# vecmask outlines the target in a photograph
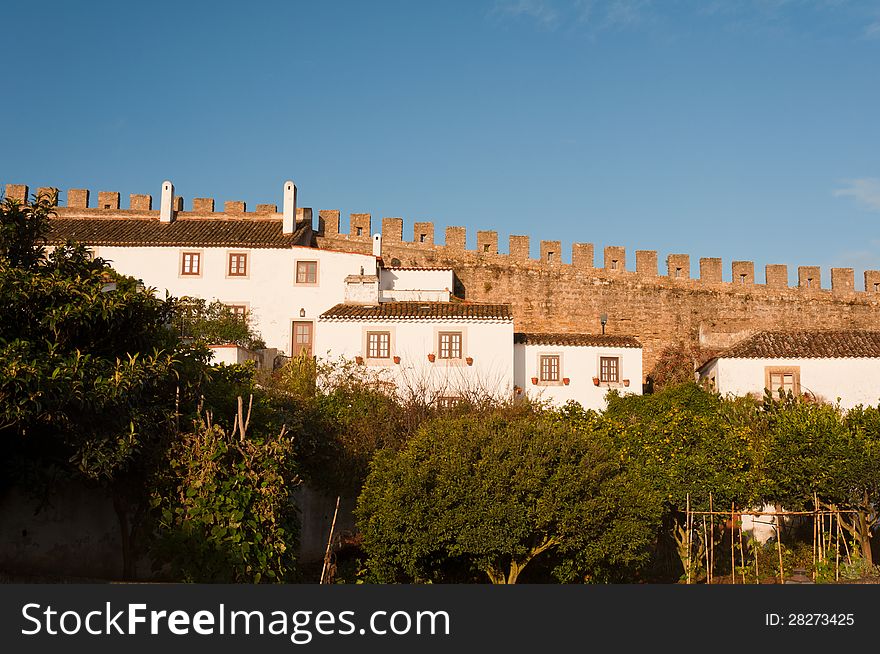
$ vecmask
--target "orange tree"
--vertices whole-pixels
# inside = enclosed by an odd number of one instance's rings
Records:
[[[640,495],[624,477],[619,463],[593,431],[594,417],[583,414],[574,419],[561,413],[509,409],[440,417],[424,424],[399,452],[384,450],[375,457],[358,503],[357,514],[371,574],[376,581],[438,581],[486,579],[497,584],[515,584],[531,561],[541,560],[559,580],[609,579],[645,559],[654,519],[646,512]]]

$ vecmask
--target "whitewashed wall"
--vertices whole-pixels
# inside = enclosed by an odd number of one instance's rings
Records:
[[[258,361],[259,358],[255,352],[236,345],[220,344],[215,344],[210,346],[213,356],[211,364],[223,364],[227,365],[242,364],[248,361]]]
[[[291,354],[292,321],[305,320],[317,323],[317,317],[326,310],[343,301],[345,289],[344,278],[352,274],[377,274],[377,262],[374,256],[299,247],[281,249],[259,248],[225,248],[125,247],[99,246],[92,248],[97,256],[110,260],[117,271],[143,280],[146,285],[157,288],[161,295],[166,290],[175,296],[192,296],[247,306],[256,328],[268,346]],[[295,285],[296,260],[318,261],[318,283],[314,285]],[[248,276],[243,278],[227,276],[227,255],[231,252],[248,252]],[[202,252],[201,275],[197,277],[180,275],[182,251]],[[305,317],[300,317],[300,309],[305,310]]]
[[[716,388],[721,394],[744,395],[752,393],[763,395],[765,383],[765,368],[798,366],[800,370],[800,384],[802,392],[808,391],[823,400],[833,403],[840,401],[841,408],[848,409],[858,404],[877,405],[880,400],[880,359],[854,358],[751,359],[721,358],[701,371],[701,379],[715,377]]]
[[[453,270],[435,269],[416,270],[412,269],[381,269],[380,274],[380,295],[382,301],[449,301],[453,284]]]
[[[499,398],[510,398],[513,385],[513,321],[458,321],[424,320],[354,321],[326,320],[318,323],[315,354],[328,361],[343,357],[352,360],[359,356],[364,357],[364,365],[378,371],[402,389],[417,390],[424,387],[431,395],[461,396],[464,391],[482,391]],[[438,353],[438,335],[439,331],[461,331],[463,335],[462,361],[448,361],[437,358],[431,363],[426,355]],[[391,333],[391,359],[384,361],[367,359],[366,336],[368,331],[387,331]],[[393,356],[400,356],[400,364],[393,363]],[[473,359],[473,365],[466,365],[467,356]]]
[[[588,409],[603,410],[606,405],[605,396],[612,387],[622,394],[642,394],[642,348],[635,348],[518,344],[514,345],[514,382],[531,397],[548,400],[557,405],[561,405],[572,399]],[[541,382],[539,371],[539,355],[560,355],[560,378],[569,378],[570,384]],[[594,384],[593,377],[599,377],[599,361],[602,356],[620,357],[620,382]],[[536,386],[532,381],[533,377],[540,378]],[[624,380],[629,380],[629,386],[624,385]]]

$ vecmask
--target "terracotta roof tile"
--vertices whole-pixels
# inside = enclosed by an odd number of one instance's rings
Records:
[[[851,330],[839,331],[795,331],[791,332],[771,331],[759,332],[717,355],[720,358],[880,358],[880,331]]]
[[[93,246],[178,246],[278,248],[309,244],[311,228],[305,224],[299,226],[292,235],[283,235],[281,220],[234,220],[224,219],[198,220],[178,219],[170,223],[162,223],[155,219],[58,218],[50,221],[51,229],[47,237],[49,244],[61,244],[69,240]]]
[[[575,333],[514,333],[514,342],[518,344],[537,345],[582,346],[611,347],[625,347],[642,348],[641,343],[635,338],[631,336]]]
[[[437,319],[444,320],[483,320],[512,321],[511,305],[503,304],[485,304],[450,302],[387,302],[376,305],[339,304],[326,311],[319,317],[323,320],[375,320],[380,319],[399,320]]]

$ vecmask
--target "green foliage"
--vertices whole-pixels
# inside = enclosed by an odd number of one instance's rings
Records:
[[[668,388],[694,381],[694,368],[702,356],[699,345],[682,341],[663,349],[658,356],[653,368],[647,375],[648,385],[652,392],[658,392]]]
[[[180,338],[193,340],[207,345],[230,344],[253,350],[265,348],[265,343],[260,336],[253,328],[249,316],[236,315],[229,306],[218,301],[208,302],[202,298],[184,297],[174,301],[174,326]]]
[[[283,429],[275,436],[242,436],[242,427],[230,432],[207,422],[199,422],[192,433],[184,434],[171,448],[169,456],[170,487],[167,492],[154,492],[153,505],[161,515],[157,526],[158,540],[152,551],[156,563],[167,565],[173,578],[191,582],[280,582],[290,580],[295,573],[295,550],[299,529],[292,493],[298,482],[291,439]]]
[[[400,452],[382,451],[376,456],[358,503],[357,513],[370,568],[376,580],[452,580],[482,572],[494,583],[514,583],[529,562],[539,555],[554,560],[554,574],[565,581],[606,576],[610,565],[624,566],[639,561],[652,532],[640,528],[646,521],[643,508],[621,477],[618,462],[588,429],[572,429],[564,416],[494,412],[486,414],[448,415],[425,423]]]

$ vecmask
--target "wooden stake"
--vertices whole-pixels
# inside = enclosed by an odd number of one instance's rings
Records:
[[[776,520],[777,540],[777,544],[779,563],[780,584],[784,584],[784,571],[782,550],[781,539],[781,525],[780,520],[778,517]]]
[[[744,550],[743,533],[742,524],[740,524],[739,534],[740,546],[741,559],[742,577],[743,584],[747,583],[746,582],[745,572],[744,555]]]
[[[731,549],[731,583],[736,585],[735,562],[735,531],[736,527],[735,514],[735,503],[732,501],[731,510],[731,527],[730,531]]]
[[[816,495],[814,492],[814,505],[813,528],[813,539],[812,556],[813,572],[812,576],[814,581],[816,581],[818,576],[817,559],[817,515],[818,509]]]
[[[326,550],[322,568],[320,583],[321,584],[329,583],[329,574],[330,562],[331,548],[340,501],[340,497],[338,495],[332,523]],[[325,576],[328,579],[325,581]]]
[[[841,532],[843,542],[844,546],[844,550],[846,554],[847,560],[851,566],[852,562],[845,533]],[[840,520],[840,511],[837,515],[839,522]]]
[[[711,577],[710,556],[709,551],[707,525],[706,516],[703,516],[704,547],[705,559],[707,570],[707,584],[711,584]]]
[[[708,583],[712,584],[712,574],[714,567],[714,520],[712,516],[713,514],[713,497],[710,491],[709,498],[710,524],[712,528],[710,532],[711,538],[707,545],[708,551]]]
[[[753,545],[753,550],[755,563],[756,579],[756,584],[759,584],[759,575],[758,552],[758,548]]]
[[[691,528],[690,499],[689,492],[686,496],[686,527],[687,535],[686,533],[687,553],[687,584],[691,584]]]
[[[838,513],[837,518],[837,532],[836,536],[835,559],[835,580],[839,582],[839,566],[840,550],[839,546],[840,536],[840,519]]]

